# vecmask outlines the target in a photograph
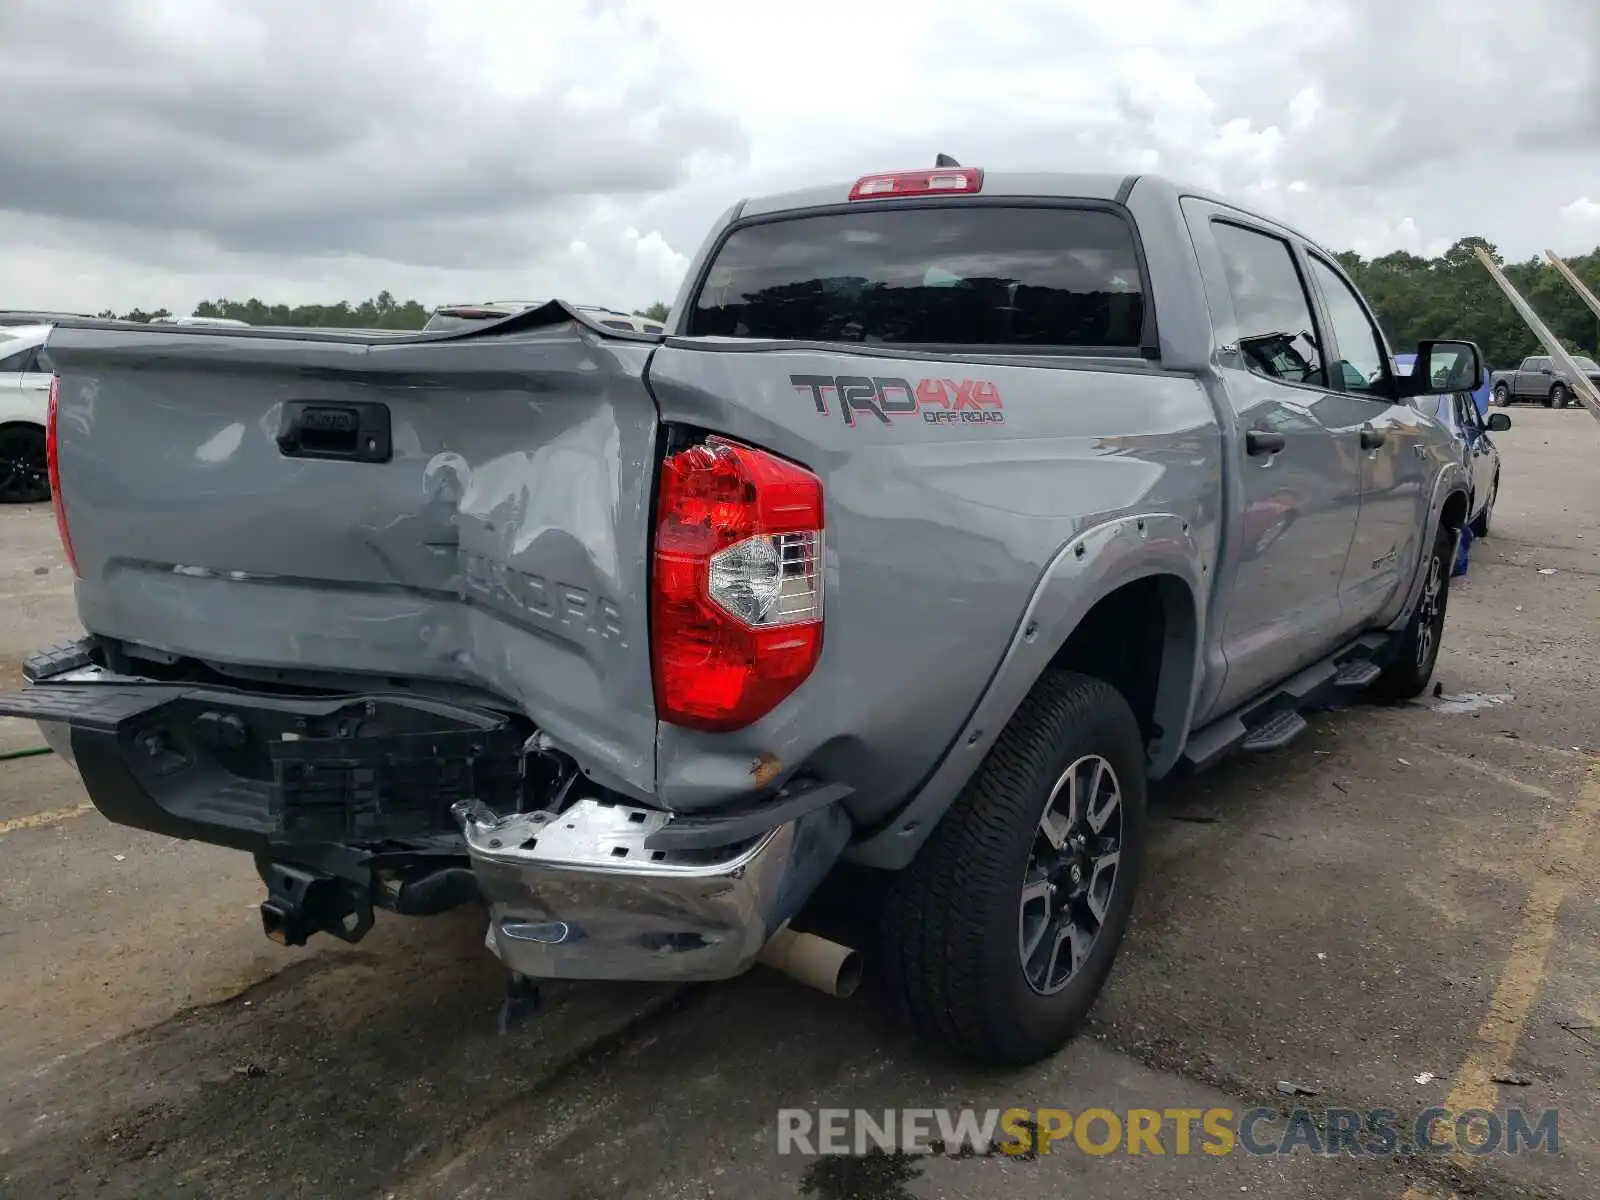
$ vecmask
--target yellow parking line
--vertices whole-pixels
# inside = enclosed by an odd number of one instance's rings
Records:
[[[91,812],[95,807],[91,804],[86,802],[69,809],[49,810],[23,817],[0,822],[0,836],[20,830],[47,826]]]
[[[1445,1106],[1457,1114],[1473,1108],[1492,1109],[1498,1100],[1498,1088],[1491,1078],[1508,1070],[1532,1007],[1543,987],[1546,961],[1555,936],[1559,909],[1568,889],[1566,880],[1542,873],[1535,879],[1500,980],[1491,998],[1489,1009],[1477,1031],[1477,1045],[1459,1070]]]
[[[1457,1115],[1469,1109],[1495,1109],[1500,1094],[1493,1077],[1508,1072],[1533,1005],[1543,988],[1550,949],[1554,942],[1560,908],[1586,860],[1585,849],[1600,818],[1600,767],[1588,771],[1570,814],[1543,845],[1545,861],[1534,877],[1509,953],[1473,1045],[1456,1076],[1444,1106]]]

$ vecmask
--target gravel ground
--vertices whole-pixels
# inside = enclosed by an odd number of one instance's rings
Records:
[[[501,984],[473,912],[428,921],[384,920],[362,944],[280,950],[259,934],[257,877],[241,856],[111,826],[90,809],[74,773],[48,755],[0,763],[0,1197],[822,1197],[826,1200],[955,1197],[1475,1197],[1600,1195],[1600,925],[1594,831],[1600,820],[1600,739],[1592,709],[1600,610],[1600,432],[1583,412],[1514,408],[1494,537],[1475,546],[1470,575],[1456,582],[1438,678],[1445,694],[1496,697],[1476,708],[1440,702],[1324,713],[1293,747],[1160,791],[1147,879],[1132,933],[1089,1031],[1051,1062],[1023,1071],[976,1074],[905,1038],[870,987],[850,1001],[833,1001],[761,971],[723,986],[681,990],[571,985],[548,988],[548,1012],[502,1038],[494,1029]],[[1431,1106],[1559,1109],[1560,1154],[1463,1158],[1206,1155],[1089,1155],[1065,1142],[1044,1155],[821,1160],[777,1153],[777,1110],[788,1107],[1245,1109],[1295,1104],[1415,1114]],[[0,511],[0,685],[13,686],[22,654],[75,631],[70,590],[47,509]],[[32,726],[0,720],[0,751],[38,744]],[[1282,1080],[1316,1093],[1285,1097]]]

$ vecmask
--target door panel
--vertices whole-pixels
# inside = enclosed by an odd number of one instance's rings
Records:
[[[1467,466],[1471,477],[1472,495],[1472,510],[1474,514],[1486,503],[1493,483],[1494,466],[1492,446],[1473,397],[1464,393],[1458,393],[1450,398],[1457,412],[1457,423],[1465,438],[1467,446]]]
[[[1434,467],[1431,441],[1443,435],[1438,425],[1412,403],[1390,401],[1381,394],[1392,378],[1392,360],[1385,339],[1361,298],[1333,265],[1314,253],[1307,253],[1308,271],[1327,315],[1331,344],[1339,368],[1331,373],[1346,392],[1351,415],[1359,414],[1355,445],[1360,458],[1361,498],[1355,535],[1339,588],[1345,615],[1358,625],[1367,625],[1389,606],[1389,600],[1408,578],[1421,548],[1417,542],[1425,525]]]
[[[1356,527],[1360,495],[1360,463],[1354,450],[1355,424],[1362,415],[1347,398],[1328,389],[1320,331],[1290,244],[1271,228],[1209,203],[1187,199],[1184,210],[1195,241],[1217,337],[1219,363],[1235,428],[1233,475],[1240,483],[1239,496],[1230,506],[1223,577],[1217,583],[1218,640],[1226,672],[1220,689],[1203,701],[1205,717],[1225,712],[1317,658],[1341,637],[1348,623],[1341,611],[1339,584]],[[1257,453],[1250,453],[1249,432],[1256,431]]]
[[[1516,384],[1517,393],[1524,398],[1542,397],[1547,393],[1550,379],[1549,370],[1549,359],[1534,359],[1527,368],[1518,372]]]

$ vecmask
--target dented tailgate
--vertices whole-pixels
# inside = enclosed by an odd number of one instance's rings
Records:
[[[641,379],[650,344],[606,339],[575,321],[510,323],[495,337],[238,336],[211,330],[57,328],[48,345],[58,373],[60,490],[80,575],[76,598],[88,631],[217,666],[432,680],[485,689],[523,709],[550,738],[615,786],[647,796],[654,786],[654,721],[647,642],[647,524],[655,458],[658,413]]]

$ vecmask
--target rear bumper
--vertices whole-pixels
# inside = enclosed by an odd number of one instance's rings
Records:
[[[469,805],[458,806],[473,868],[491,912],[487,944],[513,971],[532,977],[671,981],[723,979],[751,967],[765,942],[796,913],[834,863],[848,838],[849,821],[837,803],[810,810],[796,819],[730,846],[707,850],[651,849],[653,836],[670,823],[664,812],[585,798],[552,819],[536,813],[500,818]]]
[[[839,785],[796,786],[755,808],[685,818],[613,801],[574,770],[565,793],[578,798],[554,810],[526,768],[527,730],[501,713],[400,694],[292,697],[119,676],[93,665],[82,645],[44,652],[25,665],[26,690],[0,699],[0,715],[33,718],[52,747],[79,770],[90,798],[103,815],[119,824],[253,852],[272,893],[262,912],[270,936],[299,945],[311,932],[370,927],[373,904],[398,908],[395,872],[433,872],[469,866],[490,913],[488,945],[513,971],[535,978],[683,981],[728,978],[748,968],[773,932],[795,915],[833,865],[850,834]]]
[[[513,807],[520,801],[523,735],[502,714],[405,694],[294,697],[116,675],[61,647],[30,659],[23,671],[29,687],[0,699],[0,715],[34,719],[50,746],[77,768],[92,802],[107,818],[119,824],[271,856],[292,855],[297,847],[393,841],[426,848],[456,837],[449,806],[464,798]]]

